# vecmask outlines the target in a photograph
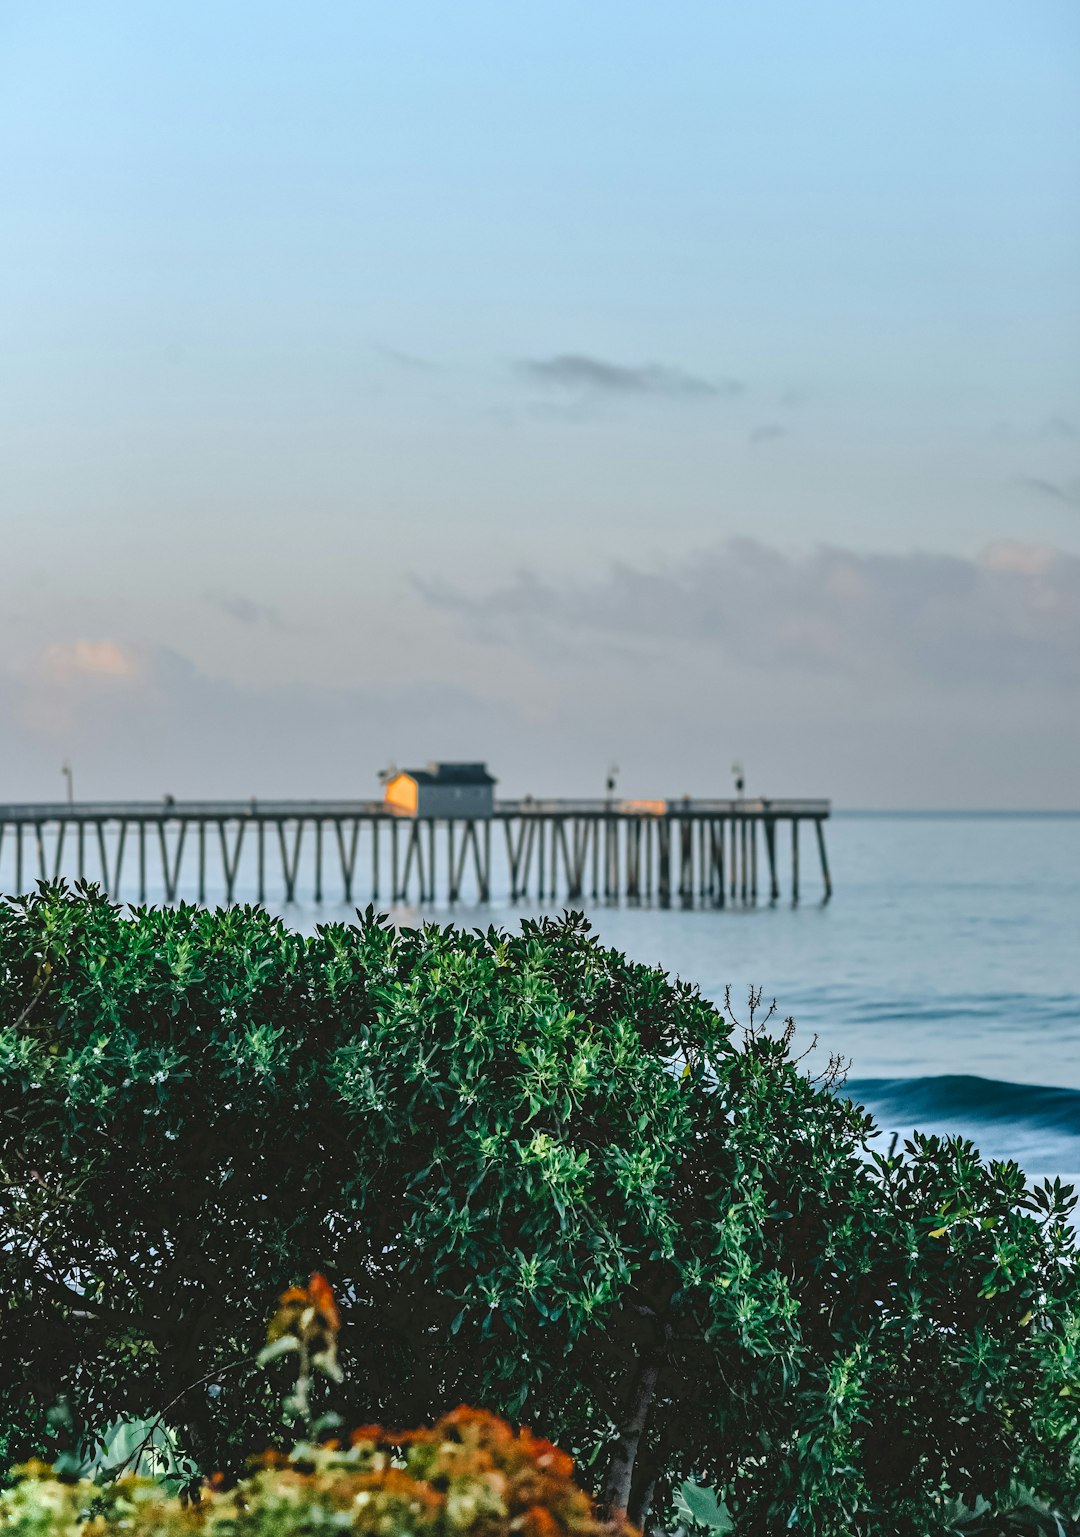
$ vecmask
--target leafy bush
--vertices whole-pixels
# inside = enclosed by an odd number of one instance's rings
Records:
[[[73,1537],[81,1530],[91,1537],[294,1537],[346,1531],[365,1537],[631,1537],[623,1522],[600,1523],[589,1500],[571,1481],[572,1460],[552,1445],[482,1412],[460,1409],[443,1417],[432,1429],[402,1433],[371,1426],[355,1431],[348,1449],[300,1445],[289,1459],[267,1453],[259,1469],[229,1490],[216,1480],[196,1501],[180,1502],[149,1478],[125,1477],[105,1486],[88,1481],[60,1482],[44,1463],[30,1464],[19,1470],[14,1488],[0,1494],[0,1532],[6,1537]]]
[[[45,1409],[65,1394],[82,1427],[161,1414],[201,1466],[237,1470],[276,1418],[274,1385],[254,1369],[253,1314],[274,1296],[277,1278],[325,1266],[341,1300],[346,1414],[416,1424],[464,1400],[512,1415],[572,1449],[607,1505],[640,1520],[667,1509],[685,1478],[718,1489],[737,1531],[927,1533],[948,1528],[950,1499],[973,1511],[1023,1483],[1046,1501],[1073,1502],[1077,1487],[1077,1269],[1067,1222],[1073,1196],[1055,1184],[1029,1193],[1015,1164],[982,1164],[969,1143],[919,1138],[896,1158],[867,1152],[868,1118],[791,1060],[789,1030],[772,1039],[753,1012],[745,1032],[688,986],[600,946],[579,918],[522,925],[522,933],[387,930],[370,912],[356,928],[329,924],[305,939],[259,910],[141,910],[124,916],[96,894],[49,889],[0,909],[0,1265],[0,1411],[17,1455],[46,1450]]]

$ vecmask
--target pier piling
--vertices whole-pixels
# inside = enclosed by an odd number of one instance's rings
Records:
[[[172,904],[187,896],[200,902],[250,900],[378,902],[384,843],[388,839],[391,902],[490,902],[496,873],[492,861],[492,823],[501,821],[500,855],[510,901],[580,903],[588,889],[594,901],[713,906],[756,903],[759,895],[759,836],[764,846],[769,902],[782,894],[776,829],[787,821],[791,828],[791,900],[800,901],[800,825],[813,822],[825,901],[833,894],[823,828],[831,809],[825,801],[681,801],[666,803],[563,801],[501,801],[491,817],[440,819],[395,814],[382,802],[196,802],[0,805],[0,890],[23,891],[28,876],[26,842],[32,840],[31,866],[42,881],[86,878],[90,863],[102,888],[114,899],[133,894],[123,872],[127,845],[134,840],[138,902],[145,903],[152,890]],[[367,892],[357,892],[359,854],[371,842],[370,880]]]

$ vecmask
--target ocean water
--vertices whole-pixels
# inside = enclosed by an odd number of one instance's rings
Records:
[[[801,902],[719,909],[581,904],[603,941],[694,983],[719,1004],[728,985],[738,1010],[752,985],[797,1023],[797,1050],[818,1039],[810,1070],[836,1052],[850,1062],[846,1090],[874,1115],[884,1138],[920,1130],[968,1135],[988,1158],[1014,1157],[1031,1176],[1060,1175],[1080,1183],[1080,815],[835,815],[826,825],[834,898],[822,905],[814,839],[803,835]],[[399,907],[390,913],[394,921],[514,926],[537,906],[495,902],[489,906]],[[296,928],[310,932],[319,921],[352,918],[354,909],[307,901],[276,909]],[[253,845],[248,839],[238,877],[237,900],[252,901],[257,887]],[[0,890],[15,888],[11,837],[0,851]],[[303,852],[296,891],[313,891],[310,839]],[[190,896],[194,883],[193,848],[188,840],[181,889]],[[509,889],[496,837],[493,891]],[[787,839],[779,839],[781,888],[790,890]],[[131,897],[131,849],[122,894]],[[112,833],[106,860],[115,867],[117,851]],[[358,873],[357,903],[369,901]],[[336,854],[327,850],[328,888]],[[88,841],[88,870],[97,855]]]
[[[846,1090],[873,1114],[885,1137],[917,1129],[970,1136],[986,1157],[1015,1157],[1031,1176],[1058,1175],[1080,1182],[1080,815],[837,815],[826,825],[835,896],[827,905],[817,901],[816,852],[804,847],[803,902],[709,911],[583,904],[602,940],[700,986],[705,994],[720,1003],[729,985],[737,1008],[754,985],[798,1026],[797,1043],[819,1042],[808,1066],[837,1052],[851,1062]],[[394,920],[513,925],[537,907],[398,908]],[[304,930],[340,909],[288,908],[288,920]]]

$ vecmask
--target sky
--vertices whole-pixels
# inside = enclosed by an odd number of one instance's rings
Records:
[[[484,757],[507,794],[599,794],[612,763],[628,795],[728,794],[738,758],[752,794],[831,796],[839,806],[1051,808],[1080,806],[1080,11],[1073,0],[814,0],[720,0],[438,4],[0,0],[0,802],[59,798],[70,761],[78,798],[372,795],[384,765]]]

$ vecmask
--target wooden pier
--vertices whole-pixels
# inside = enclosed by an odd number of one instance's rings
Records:
[[[21,893],[38,880],[88,879],[119,900],[212,901],[389,903],[489,903],[495,887],[510,902],[599,902],[716,907],[780,901],[783,873],[788,901],[800,899],[800,830],[807,823],[814,829],[824,900],[832,894],[823,828],[831,803],[820,800],[680,800],[664,802],[546,800],[497,801],[492,817],[438,820],[397,815],[381,801],[304,801],[0,804],[0,892]]]

